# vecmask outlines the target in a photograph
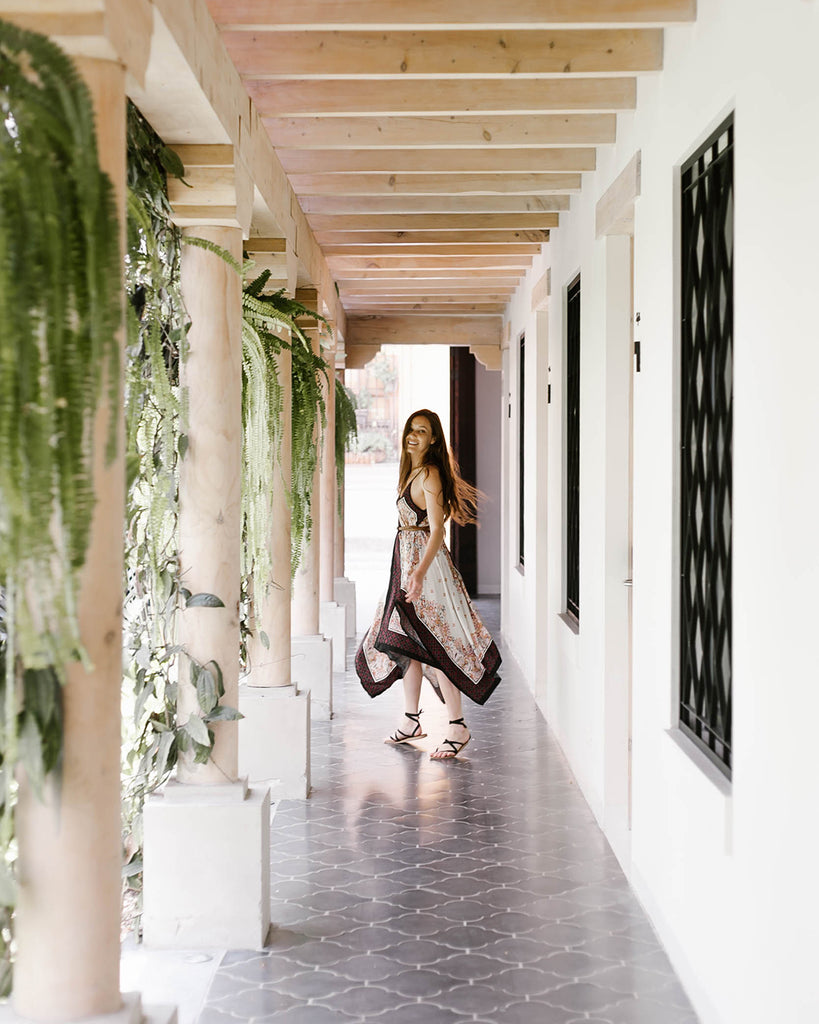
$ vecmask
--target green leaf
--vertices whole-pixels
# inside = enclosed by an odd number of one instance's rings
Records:
[[[16,902],[17,892],[17,883],[8,864],[4,861],[0,859],[0,906],[7,907],[14,907]]]
[[[192,714],[183,728],[195,743],[210,746],[210,740],[206,726],[201,717],[195,714]]]
[[[45,774],[41,736],[34,716],[26,712],[23,717],[23,725],[20,732],[19,741],[19,756],[34,790],[38,798],[42,799]]]
[[[187,434],[180,434],[178,439],[177,446],[178,453],[180,458],[184,459],[189,446],[189,440]]]
[[[205,721],[209,723],[220,721],[234,721],[242,719],[244,717],[237,709],[223,705],[219,705],[210,713],[206,716]]]
[[[137,857],[124,865],[122,869],[122,876],[124,879],[128,879],[140,874],[143,870],[143,863],[142,858]]]
[[[180,157],[174,150],[167,146],[163,145],[159,150],[158,155],[160,162],[165,170],[173,176],[181,180],[184,178],[185,170],[184,165]]]
[[[215,595],[210,593],[202,592],[193,595],[186,599],[186,608],[200,607],[219,608],[225,607],[221,599]]]
[[[218,663],[214,660],[211,660],[205,664],[207,669],[211,671],[215,678],[218,697],[221,698],[225,692],[222,671]]]
[[[206,715],[210,713],[218,702],[219,696],[216,679],[211,671],[205,667],[199,674],[196,684],[197,696],[201,709]]]
[[[206,746],[202,744],[194,743],[194,748],[195,754],[194,759],[194,763],[203,764],[207,763],[210,757],[211,751],[210,745]]]
[[[261,630],[259,632],[259,637],[260,641],[265,649],[270,650],[270,640],[268,636],[265,631]]]
[[[174,741],[174,736],[172,732],[166,732],[161,736],[156,758],[156,775],[157,783],[161,783],[168,767],[172,767],[175,761],[175,757],[169,766],[169,757],[171,754]]]

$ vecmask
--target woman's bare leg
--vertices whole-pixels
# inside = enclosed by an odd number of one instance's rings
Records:
[[[462,698],[461,691],[451,683],[447,677],[441,672],[436,670],[437,679],[443,695],[450,722],[462,718]],[[458,743],[465,743],[470,736],[467,726],[449,724],[445,738],[450,739]],[[431,755],[431,759],[447,759],[455,755],[451,747],[447,744],[441,744]]]
[[[406,717],[409,713],[418,714],[421,686],[423,677],[421,664],[413,659],[403,677],[404,707],[405,715],[398,728],[400,732],[406,735],[412,735],[417,729],[420,735],[423,729],[418,729],[418,724],[415,720]],[[399,733],[393,733],[391,739]]]

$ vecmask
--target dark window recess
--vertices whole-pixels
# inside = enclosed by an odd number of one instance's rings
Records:
[[[450,351],[450,439],[451,447],[457,458],[463,479],[474,486],[476,482],[476,433],[475,382],[476,360],[466,347],[451,346]],[[477,549],[477,531],[474,523],[463,526],[450,521],[450,548],[453,559],[461,574],[468,593],[476,597],[478,582]]]
[[[519,379],[518,384],[519,390],[518,413],[518,511],[519,515],[518,530],[518,562],[520,566],[524,566],[524,538],[525,534],[524,511],[525,481],[525,335],[521,335],[519,342]]]
[[[731,116],[683,166],[681,172],[682,315],[681,324],[680,697],[680,727],[730,776],[732,761],[731,743],[732,619],[732,375],[733,293],[733,120]]]
[[[580,277],[569,286],[567,297],[566,393],[566,481],[565,504],[566,534],[566,612],[579,623],[580,618],[579,587],[580,437]]]

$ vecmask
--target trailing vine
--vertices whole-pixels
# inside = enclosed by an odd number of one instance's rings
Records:
[[[351,449],[358,435],[357,422],[355,412],[356,408],[355,395],[336,377],[335,412],[335,448],[338,514],[341,515],[345,467],[345,452]]]
[[[13,823],[16,766],[21,764],[35,791],[41,792],[46,777],[60,767],[63,736],[62,689],[68,663],[85,660],[76,615],[79,573],[85,561],[95,500],[93,480],[94,420],[104,393],[112,410],[118,407],[120,301],[119,229],[112,185],[99,166],[93,107],[87,88],[70,60],[47,38],[0,20],[0,323],[0,624],[0,706],[4,715],[0,756],[0,990],[5,995],[11,980],[11,910],[15,899]],[[110,417],[106,451],[109,460],[117,448],[117,416]]]

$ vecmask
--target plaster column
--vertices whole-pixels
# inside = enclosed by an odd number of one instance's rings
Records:
[[[346,627],[345,634],[346,640],[355,637],[357,628],[357,612],[355,583],[345,577],[345,477],[343,472],[341,492],[337,494],[337,499],[334,511],[334,531],[335,535],[334,552],[334,573],[333,590],[335,602],[345,608]],[[343,384],[346,359],[345,345],[338,341],[336,349],[335,367],[337,379]]]
[[[301,692],[291,678],[291,518],[288,494],[291,481],[291,354],[285,348],[276,359],[282,393],[281,447],[279,460],[274,470],[274,483],[271,497],[272,515],[270,542],[271,576],[269,581],[254,581],[254,633],[247,643],[250,668],[246,683],[240,687],[239,706],[244,717],[239,724],[239,770],[251,780],[265,780],[274,798],[306,798],[310,788],[310,691]],[[280,336],[289,341],[290,332],[283,328]],[[268,639],[263,643],[262,632]]]
[[[184,650],[179,667],[178,721],[182,724],[202,713],[190,675],[192,663],[219,665],[225,692],[221,704],[239,707],[239,607],[241,564],[242,379],[241,276],[221,256],[197,246],[187,245],[182,248],[182,290],[191,325],[180,378],[188,391],[188,444],[180,475],[180,561],[184,584],[192,592],[216,595],[225,607],[186,607],[180,614],[179,641]],[[238,771],[238,722],[210,723],[215,739],[208,762],[195,765],[191,751],[180,756],[175,779],[145,801],[145,827],[143,935],[147,946],[255,948],[264,943],[269,926],[269,794],[266,788],[249,789]],[[240,264],[252,206],[252,185],[236,155],[226,147],[200,147],[184,169],[193,188],[171,194],[175,220],[186,232],[223,248]],[[208,213],[207,177],[199,172],[219,165],[224,183],[219,203]]]
[[[189,405],[188,450],[180,468],[180,562],[184,584],[192,594],[211,593],[223,601],[224,608],[198,607],[181,611],[179,642],[200,665],[215,661],[221,669],[225,693],[222,703],[235,708],[238,700],[242,413],[241,277],[221,257],[197,246],[182,246],[182,290],[191,325],[188,337],[189,351],[181,370],[181,383],[187,388]],[[211,757],[207,764],[195,765],[191,754],[181,757],[177,770],[178,781],[195,785],[234,783],[238,776],[238,722],[223,722],[212,725],[215,736]],[[199,225],[184,230],[226,249],[239,263],[242,258],[242,229],[237,227]],[[190,663],[184,657],[180,666],[178,716],[180,723],[201,712],[194,687],[190,683]]]
[[[104,457],[110,416],[121,418],[121,397],[111,407],[104,392],[95,422],[94,489],[96,499],[86,563],[82,572],[78,608],[81,635],[93,668],[87,672],[79,663],[70,664],[63,694],[65,718],[63,768],[60,783],[49,782],[42,803],[21,775],[16,821],[19,846],[19,891],[16,912],[17,957],[14,974],[13,1006],[19,1016],[38,1021],[63,1021],[118,1012],[122,1005],[119,988],[121,857],[119,776],[123,545],[125,477],[122,428],[116,458],[106,466]],[[120,224],[124,224],[125,172],[125,68],[115,61],[83,59],[77,61],[95,103],[100,163],[114,184]]]
[[[311,691],[311,705],[314,715],[332,718],[333,643],[322,634],[320,624],[321,470],[318,465],[315,470],[311,503],[312,528],[310,541],[305,545],[293,583],[292,620],[292,677],[298,684]],[[295,297],[305,305],[316,308],[317,298],[315,291],[298,290]],[[314,353],[320,354],[319,330],[314,327],[303,328],[310,340]]]

